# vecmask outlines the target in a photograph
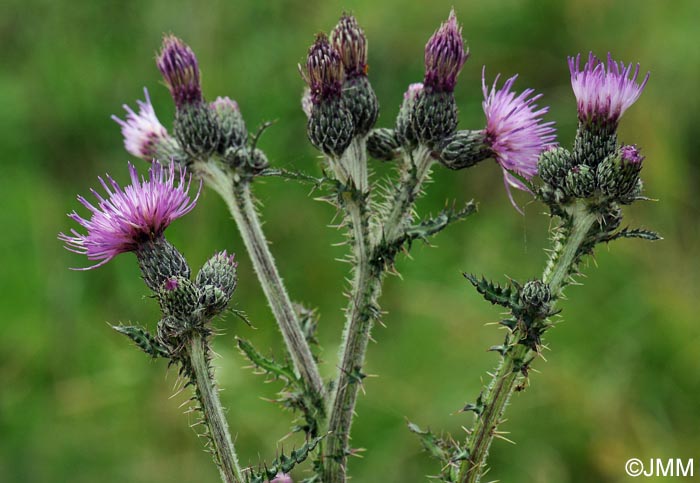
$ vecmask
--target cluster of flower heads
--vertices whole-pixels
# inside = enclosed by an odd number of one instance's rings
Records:
[[[342,87],[346,80],[358,77],[366,77],[368,71],[367,56],[367,40],[365,35],[354,16],[343,14],[335,28],[331,32],[330,37],[323,33],[318,34],[313,44],[309,49],[304,66],[299,65],[300,72],[307,85],[312,103],[317,105],[327,99],[338,98],[342,95]]]
[[[139,178],[133,165],[129,165],[132,185],[122,188],[109,176],[99,181],[107,193],[107,199],[92,190],[98,201],[97,207],[80,196],[78,200],[93,213],[88,220],[74,212],[69,216],[89,231],[85,236],[72,229],[71,235],[60,234],[68,249],[84,254],[101,265],[120,253],[137,250],[141,242],[160,237],[171,221],[189,212],[197,201],[188,195],[190,180],[183,168],[176,168],[171,155],[178,145],[157,117],[147,90],[143,91],[146,99],[137,101],[138,112],[125,105],[126,119],[112,118],[120,125],[126,150],[132,155],[151,161],[157,158],[170,157],[169,167],[154,163],[149,172],[149,179]],[[492,86],[487,86],[484,69],[482,73],[483,108],[486,118],[481,140],[488,147],[488,153],[503,169],[506,186],[526,190],[525,186],[513,173],[529,180],[538,174],[538,161],[543,153],[556,147],[554,123],[543,120],[549,107],[538,107],[537,102],[542,96],[530,88],[518,93],[513,88],[517,76],[511,77],[498,89],[498,75]],[[640,96],[649,78],[649,73],[639,81],[640,67],[612,60],[610,53],[604,62],[591,53],[584,67],[580,66],[581,54],[568,59],[572,86],[577,102],[578,117],[583,126],[615,128],[621,116]],[[312,107],[332,98],[340,98],[347,82],[366,81],[367,67],[367,39],[353,16],[344,14],[329,36],[318,35],[308,54],[305,66],[299,68],[310,90],[304,98],[304,109],[311,118]],[[452,93],[458,75],[469,55],[455,14],[452,10],[449,17],[432,35],[425,47],[425,75],[422,83],[411,84],[404,95],[404,105],[412,109],[429,93]],[[167,36],[156,62],[178,108],[186,103],[203,103],[197,59],[191,49],[178,38]],[[227,120],[228,137],[236,139],[234,144],[245,143],[244,128],[237,104],[228,98],[219,98],[207,108],[215,115]],[[355,119],[363,117],[369,127],[376,118],[376,100],[369,84],[352,84],[353,90],[368,92],[372,95],[352,99]],[[643,158],[635,146],[622,146],[617,156],[624,165],[641,167]]]
[[[166,167],[156,162],[151,165],[148,178],[140,177],[135,167],[129,162],[131,184],[122,188],[110,175],[98,179],[106,194],[106,198],[95,190],[90,190],[97,200],[96,206],[80,195],[77,200],[91,211],[91,216],[87,220],[74,211],[68,216],[86,229],[88,234],[82,234],[72,228],[70,235],[61,233],[58,238],[64,242],[67,249],[87,256],[88,260],[99,261],[90,269],[103,265],[119,254],[137,251],[143,243],[156,240],[162,237],[165,230],[174,220],[183,216],[193,210],[199,195],[199,190],[193,199],[190,195],[191,175],[187,175],[184,168],[179,168],[172,162]]]

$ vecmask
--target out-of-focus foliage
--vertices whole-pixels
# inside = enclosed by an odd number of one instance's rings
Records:
[[[599,252],[583,287],[571,287],[563,306],[565,322],[547,335],[551,350],[532,376],[532,387],[514,399],[505,427],[518,446],[497,441],[492,450],[492,478],[510,482],[625,482],[623,464],[629,457],[697,457],[700,452],[700,373],[698,316],[700,239],[698,224],[700,73],[697,21],[700,10],[694,0],[667,2],[581,0],[417,1],[244,1],[186,2],[5,0],[0,7],[0,152],[2,156],[0,236],[0,482],[217,482],[218,475],[179,407],[185,395],[169,399],[177,379],[160,361],[151,362],[108,327],[107,322],[156,323],[157,307],[146,295],[133,257],[125,254],[101,269],[84,273],[67,270],[87,261],[62,249],[55,235],[71,226],[64,213],[77,207],[75,199],[107,171],[123,182],[128,176],[118,126],[108,117],[141,96],[147,85],[162,121],[168,121],[174,109],[153,62],[163,32],[179,35],[198,52],[207,96],[228,95],[238,100],[249,126],[277,120],[260,141],[275,166],[320,172],[316,153],[305,140],[305,120],[299,102],[302,86],[296,67],[317,31],[331,29],[344,6],[355,13],[370,39],[370,75],[383,108],[378,125],[391,126],[407,83],[421,80],[423,45],[454,3],[472,52],[456,90],[464,129],[482,126],[480,78],[483,64],[488,77],[521,73],[515,87],[543,91],[563,144],[571,141],[575,127],[575,107],[565,56],[591,50],[641,64],[653,74],[645,93],[624,117],[619,135],[626,142],[640,144],[647,157],[644,174],[648,194],[661,202],[635,205],[627,214],[628,223],[657,229],[666,240],[653,244],[624,239]],[[479,199],[481,212],[438,236],[436,249],[416,244],[412,260],[398,261],[404,279],[390,278],[383,299],[386,328],[378,327],[368,360],[366,394],[360,399],[352,444],[370,450],[350,462],[356,483],[418,481],[437,470],[405,427],[404,417],[433,429],[446,428],[458,435],[471,416],[456,411],[479,393],[481,375],[495,364],[498,356],[484,351],[503,336],[490,323],[499,317],[463,280],[459,271],[525,279],[540,273],[545,257],[547,219],[540,204],[527,204],[525,218],[513,211],[502,188],[500,169],[490,162],[464,172],[439,171],[419,209],[435,213],[451,200]],[[169,229],[170,238],[197,267],[219,249],[237,250],[241,278],[234,305],[248,314],[257,331],[232,316],[218,323],[224,334],[215,341],[223,397],[244,463],[273,459],[276,445],[289,429],[288,416],[259,398],[272,396],[275,390],[249,371],[235,348],[234,333],[253,340],[258,346],[281,354],[280,339],[229,214],[216,194],[206,191],[195,211]],[[271,178],[257,187],[272,247],[293,298],[319,308],[325,375],[334,371],[345,302],[341,294],[348,267],[334,260],[345,254],[340,233],[326,226],[334,216],[329,207],[307,198],[307,188]],[[287,449],[297,442],[293,437],[282,442]]]

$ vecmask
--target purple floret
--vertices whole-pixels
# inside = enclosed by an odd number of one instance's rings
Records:
[[[149,170],[149,178],[140,177],[135,167],[129,162],[131,184],[123,188],[108,174],[105,179],[98,178],[107,195],[106,199],[95,190],[90,190],[98,202],[96,207],[80,195],[77,199],[93,213],[88,220],[75,212],[68,214],[71,218],[87,230],[87,234],[82,234],[72,228],[70,235],[60,234],[59,239],[65,243],[68,250],[86,255],[89,260],[100,261],[86,270],[103,265],[119,254],[137,250],[141,244],[160,238],[172,221],[185,215],[193,209],[199,196],[199,189],[193,200],[189,194],[191,178],[182,167],[176,167],[172,161],[167,168],[158,163],[153,163]]]
[[[544,122],[543,117],[548,111],[548,107],[539,108],[535,103],[542,95],[534,95],[534,89],[527,89],[518,95],[511,89],[518,75],[509,78],[500,89],[495,88],[499,77],[498,75],[490,91],[485,84],[485,68],[482,72],[482,86],[484,97],[482,105],[487,120],[487,124],[484,132],[486,141],[493,153],[494,158],[503,169],[505,182],[512,202],[510,187],[527,190],[523,183],[508,172],[512,171],[529,180],[537,174],[538,156],[545,150],[555,145],[556,136],[553,122]]]
[[[578,116],[582,122],[594,122],[616,126],[618,121],[623,114],[640,96],[649,78],[648,72],[640,84],[637,81],[640,69],[639,63],[633,68],[631,63],[627,66],[622,62],[615,62],[609,53],[606,62],[601,61],[591,52],[584,67],[580,70],[580,53],[575,57],[568,58],[572,87],[577,100]]]

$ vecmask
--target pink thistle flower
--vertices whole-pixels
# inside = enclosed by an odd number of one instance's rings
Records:
[[[520,210],[514,203],[510,189],[512,187],[527,191],[527,187],[508,171],[512,171],[529,180],[537,174],[537,166],[539,155],[545,150],[556,145],[556,136],[553,122],[543,122],[542,116],[548,112],[548,107],[539,108],[535,103],[542,95],[533,95],[534,89],[527,89],[518,95],[511,89],[518,75],[509,78],[500,89],[495,89],[499,76],[497,76],[490,91],[485,84],[485,67],[482,73],[482,86],[484,97],[482,105],[488,123],[484,131],[486,142],[489,146],[495,159],[504,171],[504,178],[510,199],[516,209]]]
[[[191,199],[189,192],[191,178],[182,167],[176,167],[173,161],[167,168],[158,163],[153,163],[149,170],[149,178],[140,177],[135,167],[129,162],[131,184],[123,188],[108,174],[105,179],[98,178],[107,195],[106,199],[95,190],[91,190],[98,202],[96,207],[80,195],[77,200],[93,213],[88,220],[73,212],[67,215],[87,230],[87,234],[82,234],[72,228],[70,235],[60,234],[59,239],[64,242],[67,250],[86,255],[89,260],[100,261],[95,265],[84,269],[96,268],[106,263],[119,254],[138,250],[141,244],[160,239],[171,222],[190,212],[196,204],[201,188],[201,183],[195,198]]]
[[[634,68],[631,63],[627,66],[622,62],[615,62],[608,52],[607,62],[601,61],[591,52],[582,70],[580,68],[580,53],[575,57],[569,57],[568,62],[571,75],[571,83],[576,98],[579,118],[582,122],[594,122],[616,126],[620,118],[624,113],[640,96],[650,76],[649,71],[641,82],[637,83],[640,67],[638,63]]]
[[[137,100],[138,114],[124,103],[123,107],[127,113],[124,121],[115,115],[110,117],[121,126],[121,132],[124,139],[125,149],[132,155],[150,162],[161,154],[173,152],[177,149],[176,141],[169,135],[167,129],[162,125],[157,117],[151,102],[148,90],[144,88],[145,101]]]

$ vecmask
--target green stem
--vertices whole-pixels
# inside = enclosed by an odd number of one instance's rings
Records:
[[[389,244],[402,236],[410,220],[410,215],[414,204],[421,191],[423,184],[429,176],[430,169],[434,162],[429,149],[425,146],[420,146],[415,150],[404,154],[403,165],[401,173],[401,180],[399,189],[383,222],[383,237]]]
[[[356,265],[341,347],[339,375],[330,409],[329,432],[325,449],[323,483],[341,483],[346,481],[347,457],[350,453],[349,439],[358,393],[364,377],[362,371],[373,324],[379,313],[378,301],[381,291],[384,271],[372,260],[377,241],[372,240],[367,197],[361,192],[349,192],[344,201],[350,224],[354,255]],[[422,184],[427,177],[432,163],[429,150],[421,147],[416,152],[406,155],[399,191],[383,225],[383,243],[394,242],[402,236],[406,226],[406,222]],[[366,176],[366,154],[364,148],[346,152],[347,158],[343,158],[345,171]],[[353,186],[363,186],[362,182],[354,182]]]
[[[513,339],[517,342],[503,357],[492,379],[483,396],[483,409],[476,419],[467,442],[468,458],[461,464],[457,481],[461,483],[478,483],[485,472],[489,450],[511,396],[524,380],[527,366],[537,355],[526,346],[518,343],[519,335],[516,329]],[[563,243],[557,240],[549,262],[543,276],[543,281],[549,284],[551,293],[558,299],[573,267],[578,263],[579,251],[596,219],[595,213],[590,212],[584,202],[573,206],[570,213],[571,217]]]
[[[219,468],[222,479],[225,483],[244,483],[243,475],[230,434],[228,426],[209,365],[209,349],[206,341],[200,334],[195,334],[189,339],[186,348],[192,375],[196,388],[196,396],[201,406],[201,410],[208,428],[214,452],[215,460]]]
[[[197,172],[225,201],[237,225],[260,282],[277,322],[294,365],[295,371],[302,379],[309,390],[320,400],[324,398],[325,388],[316,362],[298,321],[297,315],[278,271],[255,208],[249,180],[232,179],[217,166],[214,161],[197,164]]]
[[[381,288],[381,276],[373,273],[370,255],[371,249],[369,237],[369,220],[365,202],[356,198],[362,196],[358,194],[345,202],[351,227],[354,248],[355,270],[341,347],[339,374],[330,410],[329,429],[325,450],[323,482],[328,483],[344,482],[346,478],[346,467],[349,450],[349,438],[357,397],[363,378],[362,369],[374,318],[376,317],[376,304]]]

